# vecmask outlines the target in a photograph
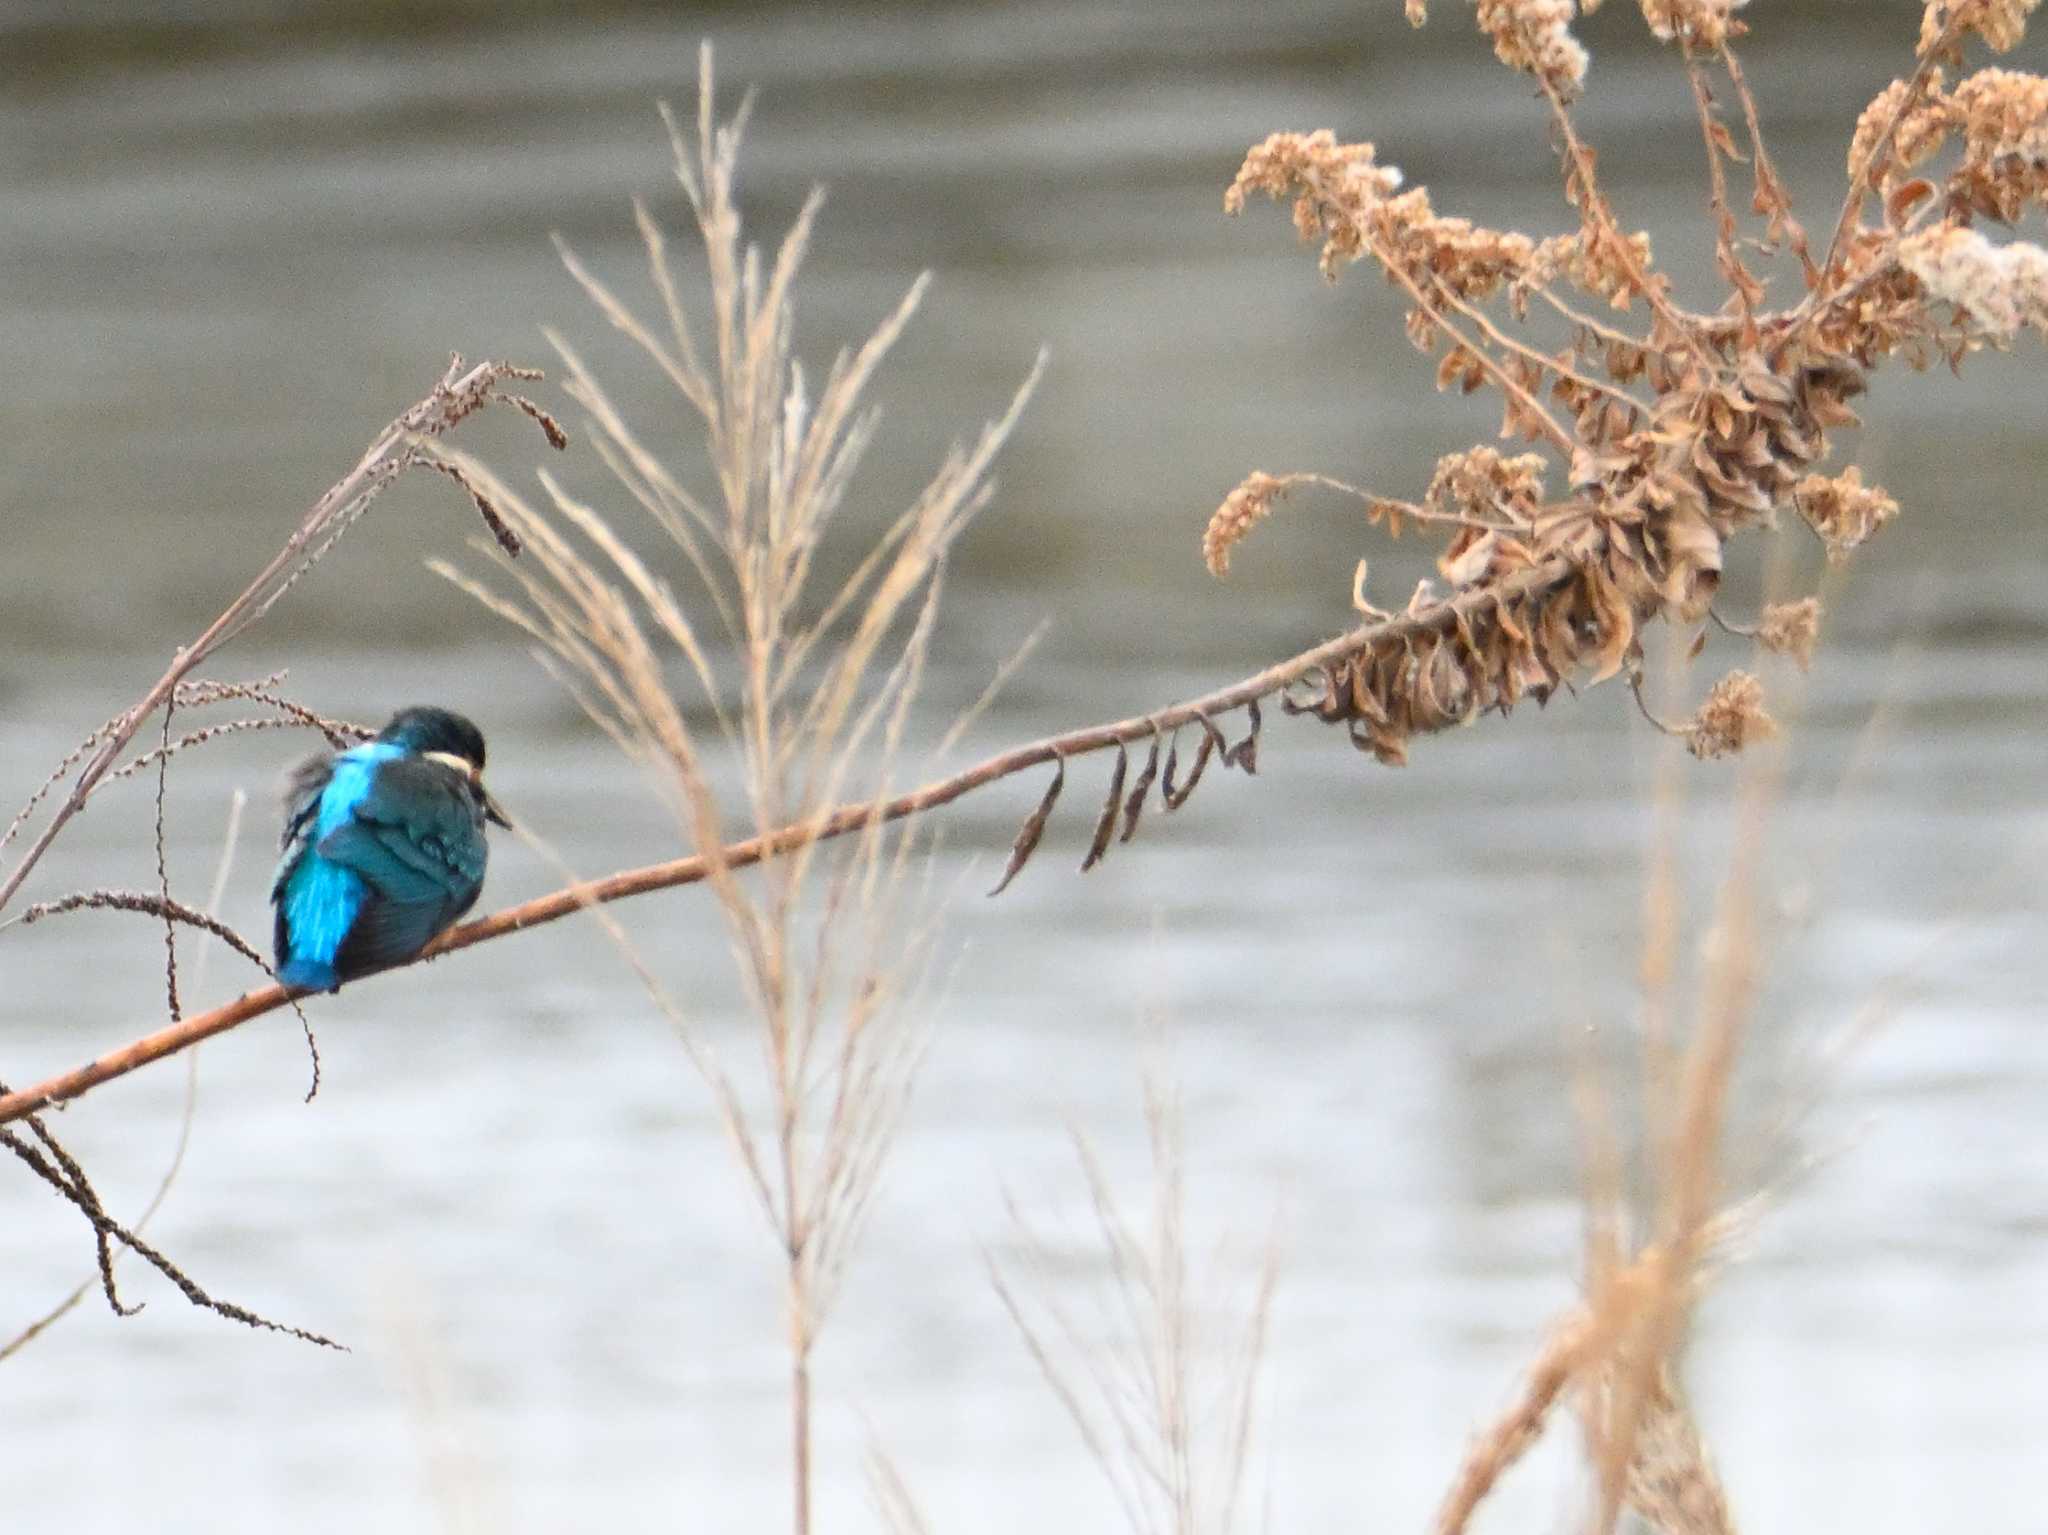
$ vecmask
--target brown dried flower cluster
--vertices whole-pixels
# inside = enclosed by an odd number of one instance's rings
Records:
[[[1809,596],[1794,602],[1767,606],[1756,628],[1756,640],[1768,651],[1790,657],[1804,670],[1809,667],[1817,643],[1823,607],[1817,597]]]
[[[2023,241],[1997,246],[1973,228],[1947,224],[1931,227],[1899,243],[1899,264],[1919,281],[1929,297],[1954,305],[1967,316],[1972,329],[1993,339],[2008,340],[2024,325],[2048,333],[2048,251]]]
[[[1719,679],[1683,731],[1688,749],[1697,757],[1707,761],[1737,753],[1750,744],[1776,734],[1776,725],[1765,708],[1761,681],[1747,671],[1736,670]]]
[[[1637,277],[1653,264],[1650,235],[1640,231],[1617,239],[1584,232],[1549,237],[1538,243],[1535,254],[1512,296],[1518,319],[1525,312],[1531,291],[1549,286],[1561,275],[1582,291],[1605,300],[1614,309],[1628,309],[1636,296]]]
[[[1321,271],[1333,280],[1350,264],[1369,255],[1410,292],[1438,293],[1454,307],[1488,301],[1507,289],[1513,314],[1525,316],[1531,295],[1548,289],[1560,277],[1617,308],[1626,308],[1638,292],[1640,275],[1650,263],[1650,237],[1641,231],[1627,236],[1597,226],[1539,241],[1519,232],[1490,229],[1458,216],[1437,214],[1425,187],[1400,192],[1404,179],[1398,167],[1378,163],[1372,143],[1342,144],[1326,129],[1308,133],[1278,132],[1250,150],[1225,197],[1226,212],[1240,213],[1250,193],[1263,192],[1278,200],[1293,199],[1293,220],[1304,241],[1322,241]],[[1433,347],[1437,335],[1424,318],[1409,333],[1425,351]]]
[[[1270,514],[1273,503],[1286,492],[1287,484],[1281,478],[1255,470],[1224,501],[1213,516],[1204,534],[1203,545],[1204,560],[1212,574],[1222,576],[1228,572],[1231,548],[1249,533],[1253,526]]]
[[[2001,68],[1986,68],[1961,79],[1952,91],[1944,90],[1942,70],[1934,69],[1913,81],[1896,81],[1866,109],[1850,146],[1850,168],[1869,165],[1891,129],[1890,154],[1875,166],[1878,183],[1895,218],[1905,214],[1934,191],[1933,182],[1906,179],[1956,140],[1962,152],[1940,187],[1950,216],[1972,214],[2011,223],[2031,207],[2048,206],[2048,78]]]
[[[1355,743],[1386,762],[1404,761],[1408,738],[1635,664],[1645,623],[1702,621],[1717,597],[1726,541],[1795,508],[1838,560],[1898,515],[1898,504],[1851,467],[1820,473],[1871,369],[1893,355],[1922,367],[2048,324],[2048,251],[2024,241],[1993,242],[1971,220],[2048,204],[2048,79],[1987,68],[1948,88],[1941,68],[1968,35],[2008,48],[2034,6],[2026,0],[1933,7],[1916,71],[1880,92],[1858,121],[1849,151],[1850,187],[1826,252],[1810,250],[1775,171],[1732,43],[1745,32],[1731,0],[1641,0],[1650,30],[1679,47],[1701,129],[1728,302],[1710,313],[1680,309],[1643,233],[1626,233],[1596,179],[1595,158],[1568,109],[1586,62],[1568,30],[1573,5],[1479,0],[1475,19],[1505,62],[1540,79],[1578,228],[1535,236],[1441,214],[1368,144],[1344,144],[1330,131],[1275,134],[1249,152],[1224,201],[1236,213],[1255,191],[1292,203],[1297,231],[1319,246],[1325,276],[1370,258],[1404,294],[1409,339],[1435,357],[1438,388],[1499,393],[1504,436],[1535,447],[1518,455],[1488,446],[1443,459],[1418,507],[1367,495],[1375,515],[1397,532],[1404,517],[1451,529],[1437,565],[1449,591],[1425,583],[1400,617],[1360,631],[1355,649],[1312,673],[1288,704],[1348,729]],[[1702,756],[1732,750],[1769,730],[1757,683],[1741,674],[1722,683],[1685,734]],[[1292,477],[1253,476],[1220,507],[1203,540],[1214,571]],[[1818,638],[1818,603],[1788,602],[1740,633],[1805,665]],[[1805,290],[1796,302],[1774,309],[1755,252],[1786,259]],[[1750,165],[1758,226],[1745,230],[1729,195],[1731,166]],[[1641,317],[1630,329],[1579,308],[1584,294]],[[1740,115],[1723,123],[1706,73],[1715,64]],[[1539,314],[1563,322],[1565,345],[1523,329]],[[1956,157],[1943,183],[1916,172],[1946,148]]]
[[[1963,34],[1974,33],[1995,51],[2008,52],[2022,40],[2027,18],[2038,6],[2041,0],[1930,0],[1924,10],[1918,45],[1919,54],[1926,57],[1950,54],[1959,48]]]
[[[1851,463],[1827,465],[1870,372],[1888,360],[1956,365],[2030,327],[2048,334],[2048,250],[1976,227],[2048,209],[2048,79],[2002,68],[1965,72],[1966,43],[2011,49],[2039,0],[1949,0],[1928,6],[1912,72],[1878,92],[1853,126],[1844,196],[1825,245],[1809,243],[1774,164],[1735,48],[1740,0],[1639,0],[1649,30],[1673,46],[1701,138],[1722,299],[1708,309],[1681,308],[1644,235],[1624,230],[1570,107],[1587,71],[1568,0],[1476,0],[1476,22],[1507,65],[1537,77],[1575,227],[1527,234],[1442,215],[1368,144],[1343,144],[1332,131],[1275,134],[1250,152],[1225,198],[1234,213],[1257,191],[1286,202],[1329,279],[1369,258],[1404,296],[1404,331],[1434,361],[1437,387],[1499,394],[1503,442],[1444,456],[1414,504],[1358,490],[1374,524],[1445,529],[1437,570],[1398,614],[1372,610],[1353,592],[1365,624],[1276,669],[1284,708],[1337,726],[1381,763],[1404,763],[1412,739],[1575,686],[1625,675],[1645,715],[1702,760],[1729,757],[1777,733],[1760,680],[1749,669],[1728,670],[1682,724],[1658,721],[1643,699],[1643,629],[1654,621],[1700,627],[1687,654],[1698,656],[1717,627],[1805,668],[1820,640],[1821,602],[1811,595],[1773,604],[1746,627],[1714,612],[1728,540],[1797,513],[1838,562],[1898,516],[1899,504]],[[1725,1534],[1734,1522],[1677,1377],[1689,1304],[1706,1251],[1727,1055],[1752,980],[1734,943],[1714,1022],[1696,1041],[1720,1066],[1685,1070],[1687,1151],[1660,1211],[1671,1240],[1620,1266],[1611,1219],[1587,1269],[1592,1297],[1540,1353],[1523,1397],[1468,1453],[1439,1516],[1438,1535],[1458,1535],[1561,1398],[1577,1395],[1599,1484],[1601,1535],[1629,1511],[1662,1530]],[[1323,476],[1260,474],[1226,499],[1203,538],[1212,571],[1286,487]],[[1203,714],[1204,748],[1242,755]]]
[[[2048,184],[2048,78],[1995,67],[1965,77],[1945,99],[1953,128],[1963,136],[1965,155],[1952,187],[1960,183],[1961,201],[1986,216],[2012,221],[2030,204],[2040,204]]]
[[[1665,42],[1681,41],[1706,50],[1717,50],[1743,31],[1742,24],[1733,18],[1732,12],[1745,7],[1749,0],[1642,0],[1641,7],[1652,33]]]
[[[1859,466],[1852,465],[1833,478],[1812,474],[1801,481],[1794,491],[1795,508],[1827,545],[1831,562],[1840,563],[1848,554],[1898,515],[1898,504],[1881,487],[1864,485]]]
[[[1534,75],[1566,101],[1576,96],[1584,83],[1589,61],[1586,50],[1573,38],[1569,30],[1576,8],[1573,0],[1476,0],[1478,26],[1492,40],[1497,57],[1511,68]]]
[[[1424,505],[1447,514],[1455,514],[1481,521],[1505,521],[1518,526],[1532,525],[1543,502],[1544,476],[1548,463],[1540,453],[1527,453],[1508,458],[1490,446],[1482,445],[1447,455],[1439,460],[1424,498]]]
[[[1277,198],[1294,197],[1294,222],[1304,240],[1322,240],[1321,269],[1332,279],[1347,265],[1369,254],[1392,256],[1401,276],[1425,286],[1439,282],[1460,300],[1489,299],[1507,283],[1525,280],[1537,255],[1537,243],[1526,235],[1489,230],[1461,218],[1437,216],[1425,188],[1400,193],[1403,178],[1399,168],[1378,164],[1372,143],[1340,144],[1329,129],[1310,133],[1276,133],[1250,151],[1224,200],[1227,212],[1241,212],[1249,192],[1263,191]]]

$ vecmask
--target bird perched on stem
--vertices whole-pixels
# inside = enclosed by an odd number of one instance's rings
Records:
[[[294,771],[287,787],[282,852],[271,894],[277,975],[285,985],[310,990],[336,990],[343,982],[411,959],[474,904],[483,885],[488,853],[484,822],[511,825],[484,788],[485,740],[472,722],[443,708],[411,707],[397,713],[374,740],[345,751],[311,758]]]

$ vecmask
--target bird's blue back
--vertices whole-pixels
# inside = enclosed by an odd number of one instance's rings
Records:
[[[483,881],[487,852],[478,803],[455,771],[386,742],[373,742],[304,766],[294,780],[287,806],[283,851],[273,888],[279,978],[288,985],[328,990],[348,978],[409,959],[474,903]]]

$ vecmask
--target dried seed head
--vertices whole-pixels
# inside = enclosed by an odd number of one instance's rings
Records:
[[[2024,324],[2048,330],[2048,252],[2022,241],[1998,246],[1974,229],[1945,223],[1909,236],[1899,244],[1899,265],[1919,281],[1929,297],[1955,305],[1966,314],[1973,326],[1991,338],[2008,339]]]
[[[1566,101],[1575,97],[1583,85],[1589,62],[1587,51],[1570,34],[1569,27],[1576,10],[1573,0],[1477,0],[1477,23],[1492,41],[1498,58],[1510,67],[1536,76]]]
[[[1322,268],[1327,277],[1364,252],[1367,220],[1402,184],[1399,168],[1377,165],[1372,143],[1339,145],[1330,129],[1308,133],[1275,133],[1249,151],[1224,200],[1226,212],[1241,213],[1248,193],[1261,190],[1277,200],[1295,195],[1294,222],[1305,241],[1323,236]]]
[[[1543,476],[1548,461],[1538,452],[1506,457],[1490,446],[1480,445],[1468,450],[1448,454],[1439,459],[1423,501],[1425,505],[1438,512],[1490,522],[1531,523],[1543,501]]]
[[[1797,602],[1767,605],[1756,631],[1757,641],[1767,650],[1790,657],[1804,670],[1809,666],[1817,640],[1822,607],[1818,598],[1810,596]]]
[[[1683,727],[1688,749],[1699,759],[1710,760],[1732,755],[1753,743],[1774,736],[1777,727],[1763,707],[1763,687],[1754,675],[1740,670],[1730,672],[1716,683],[1692,719]]]
[[[2031,206],[2048,205],[2048,78],[2009,70],[1985,69],[1963,80],[1944,104],[1950,121],[1963,135],[1965,150],[1962,162],[1949,179],[1947,187],[1951,208],[1965,209],[2011,224]]]
[[[1221,577],[1228,572],[1231,548],[1246,536],[1253,527],[1270,513],[1274,502],[1284,496],[1289,487],[1290,481],[1256,470],[1228,495],[1212,516],[1204,532],[1202,544],[1204,560],[1213,575]]]
[[[1935,49],[1943,34],[1953,26],[1952,37],[1958,41],[1966,33],[1975,32],[1995,51],[2008,52],[2022,40],[2028,15],[2036,9],[2041,0],[1929,0],[1924,12],[1918,47],[1923,56]]]
[[[1794,491],[1795,507],[1827,544],[1831,562],[1839,563],[1852,550],[1897,516],[1899,504],[1878,486],[1864,486],[1860,469],[1852,465],[1835,478],[1811,474],[1801,481]]]
[[[1329,129],[1310,133],[1276,133],[1250,151],[1225,196],[1226,212],[1241,212],[1248,193],[1262,191],[1277,199],[1292,197],[1294,226],[1306,242],[1322,241],[1321,270],[1331,280],[1347,265],[1368,254],[1426,291],[1442,287],[1464,300],[1481,301],[1522,280],[1536,257],[1537,242],[1524,234],[1489,229],[1458,217],[1437,215],[1424,188],[1401,193],[1402,173],[1395,167],[1376,164],[1373,144],[1338,144]],[[1434,339],[1411,329],[1411,337],[1427,351]]]
[[[1651,237],[1643,230],[1621,239],[1606,230],[1583,230],[1575,234],[1549,237],[1538,243],[1522,282],[1529,287],[1546,286],[1561,274],[1582,291],[1604,299],[1615,309],[1627,309],[1636,292],[1635,273],[1649,270],[1652,262]]]
[[[1742,30],[1741,25],[1732,20],[1731,12],[1746,5],[1748,0],[1641,0],[1641,8],[1653,34],[1663,41],[1683,40],[1708,49],[1717,49]]]
[[[1917,100],[1912,98],[1912,82],[1898,78],[1872,99],[1860,115],[1850,143],[1845,166],[1852,181],[1860,180],[1871,168],[1870,162],[1888,128],[1891,135],[1878,185],[1888,189],[1940,152],[1961,119],[1957,106],[1944,90],[1944,72],[1938,67],[1929,71]]]
[[[1964,132],[1970,159],[1984,163],[2009,155],[2037,163],[2048,159],[2048,78],[2019,71],[1991,68],[1979,71],[1960,81],[1948,100]]]

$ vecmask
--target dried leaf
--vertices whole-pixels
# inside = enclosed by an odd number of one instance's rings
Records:
[[[1118,842],[1127,844],[1135,834],[1151,788],[1158,773],[1161,756],[1161,744],[1159,734],[1155,727],[1146,761],[1125,800],[1123,809],[1124,825]]]
[[[1259,702],[1255,697],[1247,706],[1247,733],[1237,744],[1226,749],[1223,754],[1224,766],[1236,766],[1249,775],[1255,775],[1257,770],[1257,745],[1262,722]]]
[[[1186,781],[1177,787],[1175,781],[1177,762],[1177,737],[1169,746],[1162,779],[1162,803],[1168,811],[1178,810],[1185,803],[1196,787],[1220,737],[1204,718],[1205,730]]]
[[[1055,755],[1056,773],[1038,805],[1024,823],[1016,837],[1004,872],[997,885],[987,893],[991,897],[1000,894],[1021,870],[1038,845],[1055,804],[1064,785],[1065,758]]]
[[[1104,855],[1112,837],[1122,805],[1122,796],[1128,764],[1128,753],[1126,747],[1120,743],[1110,782],[1088,851],[1080,867],[1081,872],[1086,872],[1096,865]]]

